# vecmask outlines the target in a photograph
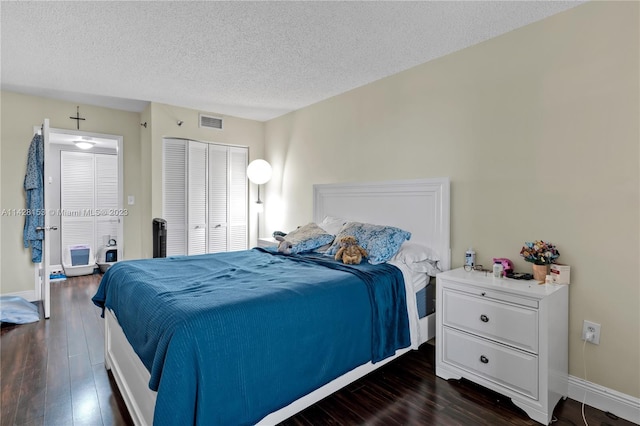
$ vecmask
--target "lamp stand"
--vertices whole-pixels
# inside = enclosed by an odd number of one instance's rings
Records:
[[[268,162],[262,159],[255,159],[247,167],[247,178],[253,183],[257,185],[258,193],[257,204],[256,209],[258,213],[257,216],[257,239],[260,239],[260,213],[264,210],[263,204],[260,198],[260,185],[266,183],[271,179],[272,173],[272,167]]]
[[[258,206],[256,207],[257,213],[257,232],[256,241],[257,243],[260,237],[261,237],[260,230],[260,213],[264,210],[264,206],[262,201],[260,197],[260,186],[262,185],[257,185],[258,193],[256,204]]]

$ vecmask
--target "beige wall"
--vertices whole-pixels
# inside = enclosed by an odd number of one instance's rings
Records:
[[[640,398],[639,190],[639,4],[635,2],[591,2],[518,30],[268,122],[265,135],[266,159],[274,165],[275,176],[267,185],[266,201],[267,231],[292,229],[312,218],[312,183],[322,183],[449,176],[452,182],[451,227],[453,267],[462,266],[465,249],[474,246],[480,264],[489,265],[493,256],[514,259],[517,271],[530,271],[532,267],[518,256],[524,242],[542,238],[558,245],[562,262],[571,265],[570,306],[570,374],[583,378],[581,328],[584,318],[602,324],[600,346],[586,345],[588,381]]]
[[[153,103],[143,113],[144,120],[148,123],[147,128],[143,128],[141,137],[143,157],[142,162],[142,175],[145,211],[143,217],[148,218],[142,225],[143,257],[152,257],[152,218],[157,217],[162,217],[162,140],[167,137],[188,139],[206,142],[213,142],[232,145],[249,146],[250,161],[263,155],[264,145],[264,123],[257,121],[222,115],[214,113],[206,113],[223,119],[223,130],[199,128],[199,115],[200,111],[163,104]],[[252,221],[251,242],[255,245],[255,237],[254,233],[255,221]],[[181,126],[177,124],[179,120],[183,122]]]
[[[220,131],[198,128],[198,111],[166,105],[152,103],[141,113],[128,112],[80,104],[81,115],[87,119],[81,123],[81,129],[90,132],[122,135],[124,148],[124,197],[123,204],[130,214],[124,218],[124,259],[152,257],[152,218],[162,216],[162,137],[173,137],[246,146],[250,148],[250,159],[263,157],[264,148],[264,123],[256,121],[224,116],[224,129]],[[68,117],[75,114],[76,104],[50,99],[2,91],[1,106],[1,134],[0,209],[25,208],[25,199],[22,185],[26,168],[27,153],[34,127],[49,117],[51,127],[61,129],[75,129],[75,122]],[[0,294],[25,292],[34,290],[33,266],[30,260],[30,251],[22,247],[22,233],[25,217],[13,216],[2,216],[0,224],[1,236],[0,253],[4,254],[0,260]],[[127,198],[130,194],[135,197],[135,205],[127,206]],[[184,122],[182,126],[177,126],[178,119]],[[140,125],[147,121],[147,128]]]
[[[25,207],[25,196],[23,186],[28,150],[33,134],[33,127],[41,124],[45,118],[49,118],[51,128],[76,130],[76,122],[68,118],[75,114],[77,104],[8,92],[1,92],[2,122],[0,145],[1,158],[0,167],[1,209],[19,209]],[[129,215],[124,218],[124,258],[140,258],[140,205],[127,206],[126,195],[140,196],[140,171],[138,166],[140,159],[140,114],[86,105],[80,105],[81,116],[87,119],[81,123],[81,130],[92,132],[123,136],[124,160],[124,196],[123,205],[129,210]],[[0,265],[1,283],[0,294],[28,291],[34,290],[34,274],[29,249],[24,249],[22,235],[24,224],[24,216],[1,216],[0,228],[2,232],[1,249],[3,254]]]

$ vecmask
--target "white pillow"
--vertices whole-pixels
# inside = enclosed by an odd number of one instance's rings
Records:
[[[347,223],[346,219],[340,217],[330,216],[326,216],[321,223],[318,224],[324,231],[332,235],[337,235],[340,230],[345,223]]]
[[[442,272],[438,264],[440,260],[439,257],[435,251],[429,247],[415,242],[405,241],[391,260],[405,264],[408,268],[414,272],[425,273],[431,276],[435,276],[437,273]]]

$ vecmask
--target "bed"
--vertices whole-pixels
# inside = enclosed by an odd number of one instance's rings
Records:
[[[102,281],[112,289],[105,313],[105,367],[111,371],[135,424],[158,424],[188,423],[197,424],[276,424],[359,378],[411,350],[435,336],[435,316],[429,309],[430,285],[422,267],[427,264],[446,271],[450,266],[449,231],[449,179],[440,178],[387,182],[314,185],[314,224],[325,224],[328,218],[343,220],[343,224],[369,224],[408,231],[412,236],[392,258],[374,265],[364,263],[356,267],[342,265],[329,254],[311,252],[287,256],[270,249],[256,248],[243,252],[123,262],[121,267],[111,267]],[[158,294],[165,304],[179,307],[170,315],[157,304]],[[415,259],[416,247],[428,248],[428,259]],[[103,306],[108,289],[102,284],[97,295]],[[237,274],[241,289],[224,287]],[[215,290],[199,283],[216,278]],[[147,293],[146,281],[155,283],[153,293]],[[183,271],[190,271],[187,279]]]

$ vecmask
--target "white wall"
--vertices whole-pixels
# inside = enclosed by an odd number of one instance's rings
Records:
[[[267,231],[292,229],[312,219],[312,184],[321,183],[449,176],[451,180],[451,233],[453,267],[462,266],[465,250],[471,245],[477,250],[479,263],[489,265],[493,257],[506,257],[515,261],[517,271],[530,271],[532,267],[518,256],[524,242],[541,239],[555,243],[561,252],[560,261],[571,265],[570,306],[570,374],[583,378],[581,329],[583,318],[602,324],[600,346],[588,345],[589,381],[640,398],[640,306],[639,263],[640,254],[639,91],[639,4],[635,2],[591,2],[480,44],[267,122],[265,137],[267,159],[274,167],[274,178],[267,184],[266,201]]]

